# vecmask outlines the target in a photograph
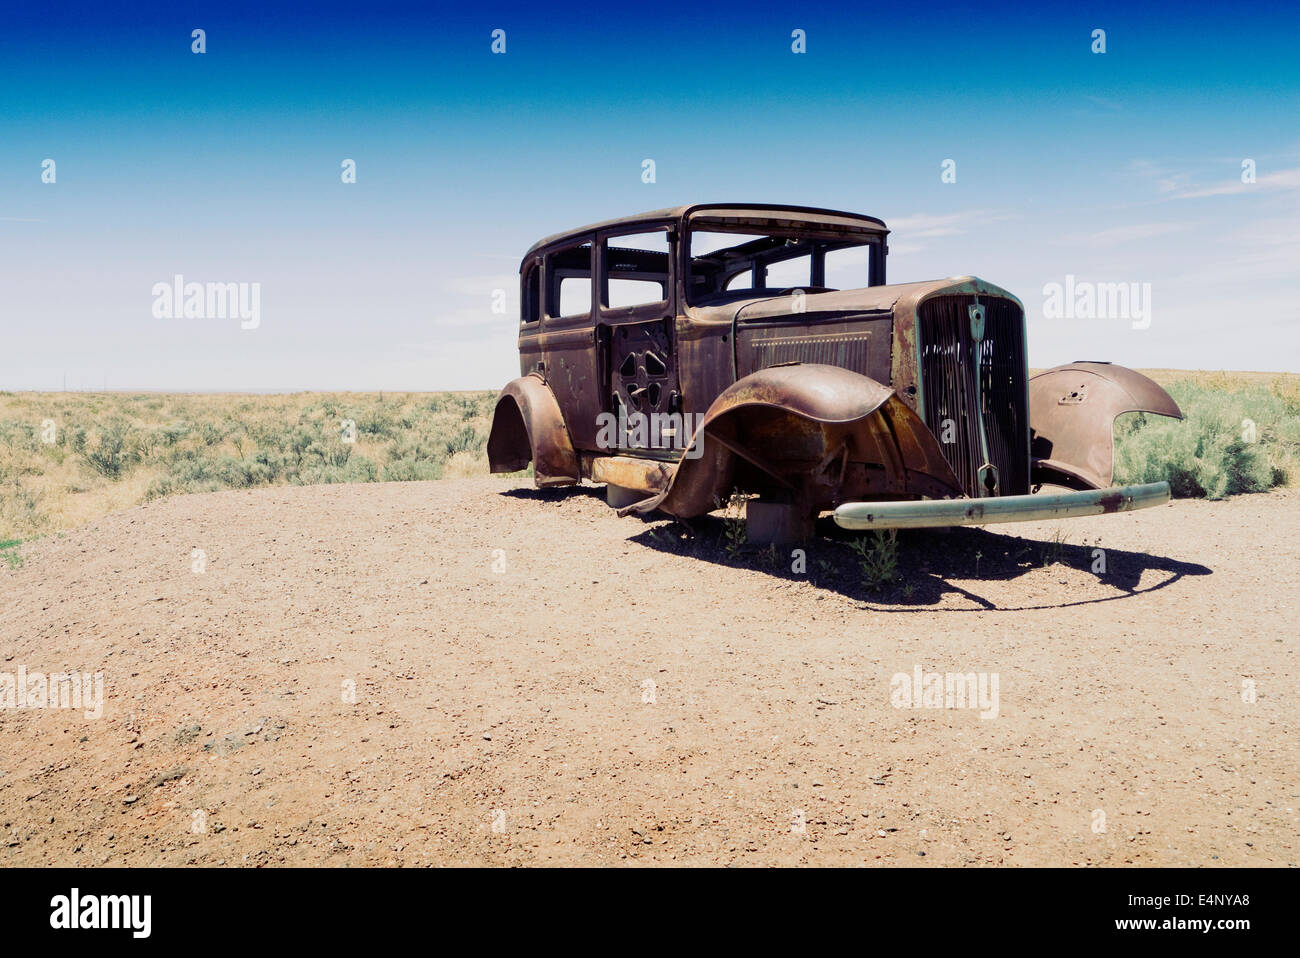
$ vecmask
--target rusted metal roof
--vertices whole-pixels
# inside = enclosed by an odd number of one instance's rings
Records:
[[[837,227],[849,226],[868,229],[883,235],[889,232],[884,222],[878,218],[850,212],[792,205],[728,203],[714,203],[679,206],[611,219],[568,230],[545,237],[531,246],[522,259],[526,261],[540,249],[598,231],[650,222],[670,220],[680,221],[685,216],[701,213],[732,218],[756,215],[770,218],[799,220],[804,223]]]

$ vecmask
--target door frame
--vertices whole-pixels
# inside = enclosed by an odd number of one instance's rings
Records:
[[[595,286],[597,364],[601,387],[601,412],[616,413],[615,396],[624,381],[614,367],[619,352],[614,342],[621,336],[633,334],[633,327],[644,327],[649,334],[655,325],[662,324],[668,354],[662,358],[666,368],[660,385],[660,400],[654,408],[641,411],[681,412],[681,387],[676,330],[678,291],[678,254],[679,230],[676,218],[667,218],[632,224],[624,224],[596,232],[594,246],[596,255]],[[606,307],[608,299],[608,244],[619,237],[660,232],[667,235],[667,273],[664,299],[628,307]],[[637,370],[638,380],[651,378],[644,365],[644,349]],[[637,447],[626,450],[638,455],[655,454],[655,450]]]

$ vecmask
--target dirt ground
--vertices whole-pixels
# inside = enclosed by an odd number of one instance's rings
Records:
[[[23,546],[24,565],[0,571],[0,672],[103,671],[102,717],[68,709],[0,709],[0,863],[65,865],[504,864],[1296,865],[1300,750],[1295,661],[1300,490],[1088,519],[901,535],[902,584],[878,593],[864,589],[845,535],[827,524],[797,573],[788,554],[726,556],[717,517],[691,524],[616,518],[596,488],[548,491],[487,479],[281,488],[171,497]],[[916,670],[996,676],[998,715],[984,719],[977,708],[899,708],[896,676]]]

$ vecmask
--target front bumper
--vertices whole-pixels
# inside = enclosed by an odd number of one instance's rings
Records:
[[[1044,520],[1134,511],[1164,504],[1170,500],[1170,488],[1167,481],[1139,485],[1062,493],[966,499],[844,503],[836,509],[833,518],[839,526],[850,529],[924,528]]]

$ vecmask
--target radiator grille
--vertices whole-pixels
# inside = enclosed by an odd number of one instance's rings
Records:
[[[940,296],[922,303],[918,316],[922,391],[926,421],[968,496],[987,495],[978,478],[984,459],[979,432],[980,417],[984,423],[989,462],[998,469],[997,495],[1025,494],[1029,491],[1028,417],[1023,314],[1018,306],[1008,299],[981,297],[985,310],[984,336],[977,344],[972,334],[968,308],[975,300],[973,296]],[[977,361],[980,387],[977,393],[975,376]]]

